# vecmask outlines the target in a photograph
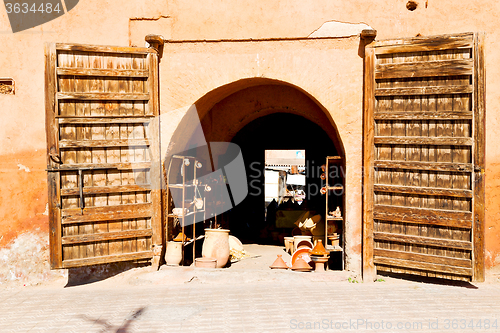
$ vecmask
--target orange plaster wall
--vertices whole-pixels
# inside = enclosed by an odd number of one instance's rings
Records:
[[[47,197],[47,185],[45,167],[45,150],[40,150],[36,151],[27,151],[10,154],[1,154],[0,159],[0,229],[1,231],[0,248],[6,245],[19,235],[28,231],[34,231],[46,234],[48,233]]]

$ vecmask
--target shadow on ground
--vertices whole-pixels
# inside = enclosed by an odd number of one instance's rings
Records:
[[[126,271],[136,268],[146,267],[152,265],[148,262],[118,262],[120,263],[115,263],[87,266],[86,267],[72,268],[68,269],[68,281],[65,287],[70,287],[88,284],[105,280]]]
[[[400,274],[384,272],[380,272],[378,275],[382,276],[386,276],[391,278],[407,280],[408,281],[425,283],[439,285],[443,285],[454,286],[472,289],[478,289],[478,287],[466,281],[451,280],[439,278],[430,277],[426,277],[418,275],[404,274]]]
[[[146,308],[143,307],[133,312],[124,322],[121,326],[117,327],[113,326],[109,321],[102,319],[96,319],[85,315],[81,315],[80,318],[98,325],[102,326],[104,328],[100,331],[105,332],[124,333],[129,332],[131,324],[136,320],[142,315]]]

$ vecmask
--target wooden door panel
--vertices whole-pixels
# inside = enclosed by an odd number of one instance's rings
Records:
[[[46,85],[47,103],[47,132],[49,156],[48,163],[50,189],[51,204],[49,209],[57,213],[51,215],[51,268],[62,268],[129,260],[151,259],[153,255],[153,245],[161,245],[161,231],[159,217],[160,204],[159,165],[159,141],[157,125],[152,119],[158,115],[157,96],[157,55],[153,49],[88,46],[80,45],[54,44],[48,47],[46,53],[47,62]]]
[[[374,74],[365,76],[365,105],[367,114],[365,126],[365,132],[374,134],[365,140],[366,157],[373,156],[373,160],[367,162],[369,170],[365,178],[366,189],[365,202],[373,208],[365,207],[365,240],[373,238],[373,249],[364,250],[365,256],[372,256],[377,270],[382,271],[469,280],[475,275],[482,274],[476,270],[476,263],[484,259],[475,255],[475,228],[484,221],[474,220],[476,195],[474,167],[479,163],[473,154],[485,146],[477,146],[477,126],[477,119],[484,117],[484,111],[479,112],[476,106],[477,91],[481,79],[477,74],[477,46],[473,33],[459,35],[374,42],[367,48],[366,69],[372,68]],[[371,261],[365,258],[364,270],[370,269]]]

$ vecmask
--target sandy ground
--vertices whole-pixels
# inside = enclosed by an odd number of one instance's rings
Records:
[[[280,254],[285,262],[290,262],[291,256],[284,251],[284,247],[267,245],[245,244],[244,249],[248,256],[237,262],[233,262],[229,267],[218,269],[203,269],[192,266],[186,267],[173,267],[164,265],[157,271],[150,267],[132,268],[107,278],[93,278],[75,283],[71,283],[66,270],[50,271],[50,274],[43,279],[38,278],[33,281],[11,281],[11,283],[3,283],[2,287],[9,289],[18,288],[42,286],[61,288],[73,285],[85,285],[89,286],[110,288],[128,285],[173,285],[196,284],[236,284],[270,282],[295,282],[299,283],[318,282],[362,282],[362,278],[351,272],[345,271],[329,270],[323,273],[309,272],[297,272],[289,270],[275,270],[268,268]],[[500,276],[497,271],[488,271],[487,283],[496,283],[500,282]],[[380,281],[396,283],[405,281],[398,278],[382,276]],[[415,277],[416,281],[424,282],[422,277]],[[73,275],[80,275],[76,271]],[[449,284],[445,280],[443,284]]]

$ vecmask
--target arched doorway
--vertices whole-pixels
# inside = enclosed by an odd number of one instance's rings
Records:
[[[264,185],[265,151],[270,149],[281,150],[305,150],[307,208],[325,217],[325,197],[319,193],[324,181],[320,178],[322,165],[328,156],[339,156],[344,160],[344,150],[337,130],[329,112],[305,92],[296,87],[286,83],[268,79],[256,78],[236,82],[227,86],[221,87],[207,94],[195,103],[197,116],[200,121],[199,131],[189,131],[188,120],[183,119],[172,137],[171,145],[177,145],[176,151],[192,149],[197,146],[201,135],[206,142],[233,142],[241,148],[245,166],[249,193],[245,200],[225,213],[222,219],[225,227],[230,229],[232,234],[247,242],[266,244],[271,238],[269,233],[262,232],[275,230],[276,226],[271,226],[265,216],[264,193]]]

